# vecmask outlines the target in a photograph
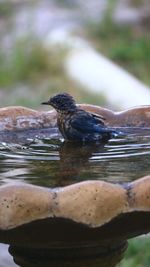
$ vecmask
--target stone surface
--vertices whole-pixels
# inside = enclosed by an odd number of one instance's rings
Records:
[[[41,112],[27,108],[18,106],[9,106],[11,107],[0,108],[0,131],[7,130],[11,130],[30,129],[35,129],[47,127],[53,127],[56,122],[55,117],[55,113],[51,112]],[[54,123],[53,121],[54,119]]]
[[[0,242],[10,244],[9,250],[15,261],[18,265],[23,267],[44,266],[42,267],[53,266],[58,267],[62,266],[67,267],[74,266],[76,267],[91,266],[115,267],[122,257],[123,253],[126,248],[126,240],[134,236],[150,232],[150,202],[149,198],[150,192],[150,175],[129,183],[121,185],[100,181],[87,181],[78,183],[64,187],[51,189],[25,184],[15,184],[5,185],[0,187]]]
[[[10,250],[10,252],[14,258],[14,260],[19,266],[24,267],[86,267],[115,267],[116,265],[121,259],[126,248],[126,244],[122,244],[120,247],[116,248],[116,250],[109,251],[108,253],[104,253],[104,254],[100,252],[95,255],[91,257],[90,258],[88,253],[82,257],[80,256],[78,259],[78,251],[76,248],[76,257],[71,257],[71,255],[67,258],[61,257],[61,253],[59,250],[59,253],[54,256],[55,253],[52,253],[48,250],[47,252],[46,250],[42,251],[36,250],[38,251],[32,250],[23,249],[16,247],[10,247],[9,252]],[[94,248],[90,250],[94,253]],[[70,252],[69,250],[68,254],[68,256]],[[41,256],[38,255],[41,254]]]
[[[84,104],[86,105],[82,105],[82,109],[83,108],[88,111],[104,116],[106,124],[110,126],[118,127],[150,127],[150,106],[143,106],[135,107],[119,112],[114,112],[110,110],[96,106],[92,105],[88,105]]]
[[[54,110],[48,111],[38,111],[30,109],[23,107],[19,107],[12,106],[14,107],[10,107],[0,108],[0,131],[8,130],[13,131],[17,130],[32,129],[51,128],[57,126],[56,117],[56,113]],[[114,112],[108,109],[97,106],[85,104],[82,104],[79,106],[87,111],[95,113],[101,115],[105,118],[105,123],[110,126],[117,127],[150,127],[150,106],[142,106],[136,107],[126,110],[119,112]]]
[[[150,175],[134,182],[126,184],[125,186],[110,183],[102,181],[86,181],[60,188],[49,189],[37,186],[26,184],[15,184],[5,185],[0,187],[0,230],[6,230],[11,229],[39,219],[52,218],[61,218],[68,219],[74,222],[83,224],[91,228],[96,228],[105,224],[120,215],[138,211],[150,212],[150,202],[149,198],[150,190]]]

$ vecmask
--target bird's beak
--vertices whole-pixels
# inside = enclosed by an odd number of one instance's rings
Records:
[[[43,102],[40,104],[46,105],[50,105],[49,101],[45,102]]]

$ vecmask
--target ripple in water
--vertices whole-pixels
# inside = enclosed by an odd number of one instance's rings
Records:
[[[1,142],[0,145],[0,165],[1,173],[0,184],[4,184],[17,181],[50,187],[59,186],[63,186],[77,182],[92,179],[97,179],[117,183],[122,183],[134,180],[150,173],[150,168],[149,164],[150,156],[150,130],[139,130],[141,132],[129,134],[123,139],[113,139],[105,144],[83,144],[85,145],[70,143],[65,143],[61,140],[51,139],[47,138],[43,139],[38,138],[34,139],[26,139],[25,145],[20,144]]]

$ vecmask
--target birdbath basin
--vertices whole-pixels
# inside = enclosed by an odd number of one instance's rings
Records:
[[[83,145],[62,143],[60,133],[57,127],[55,111],[37,111],[21,107],[10,107],[0,109],[0,127],[1,155],[3,162],[2,176],[0,190],[0,243],[9,244],[9,251],[17,265],[22,267],[73,266],[115,267],[121,259],[126,248],[128,239],[139,235],[148,233],[150,229],[150,175],[149,160],[150,152],[148,144],[150,133],[150,106],[139,107],[120,112],[115,112],[95,106],[87,105],[80,105],[86,110],[102,115],[105,119],[105,123],[109,126],[120,129],[126,133],[125,139],[111,141],[105,144],[91,144]],[[16,159],[18,163],[13,170],[8,168]],[[58,162],[56,167],[54,161]]]

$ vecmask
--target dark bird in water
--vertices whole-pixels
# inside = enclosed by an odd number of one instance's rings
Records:
[[[57,110],[57,119],[58,127],[65,140],[85,142],[107,141],[111,138],[120,136],[121,133],[113,129],[106,126],[105,126],[103,117],[83,110],[78,107],[75,102],[75,101],[72,96],[67,93],[60,93],[50,98],[47,102],[43,102],[42,104],[50,105]]]

